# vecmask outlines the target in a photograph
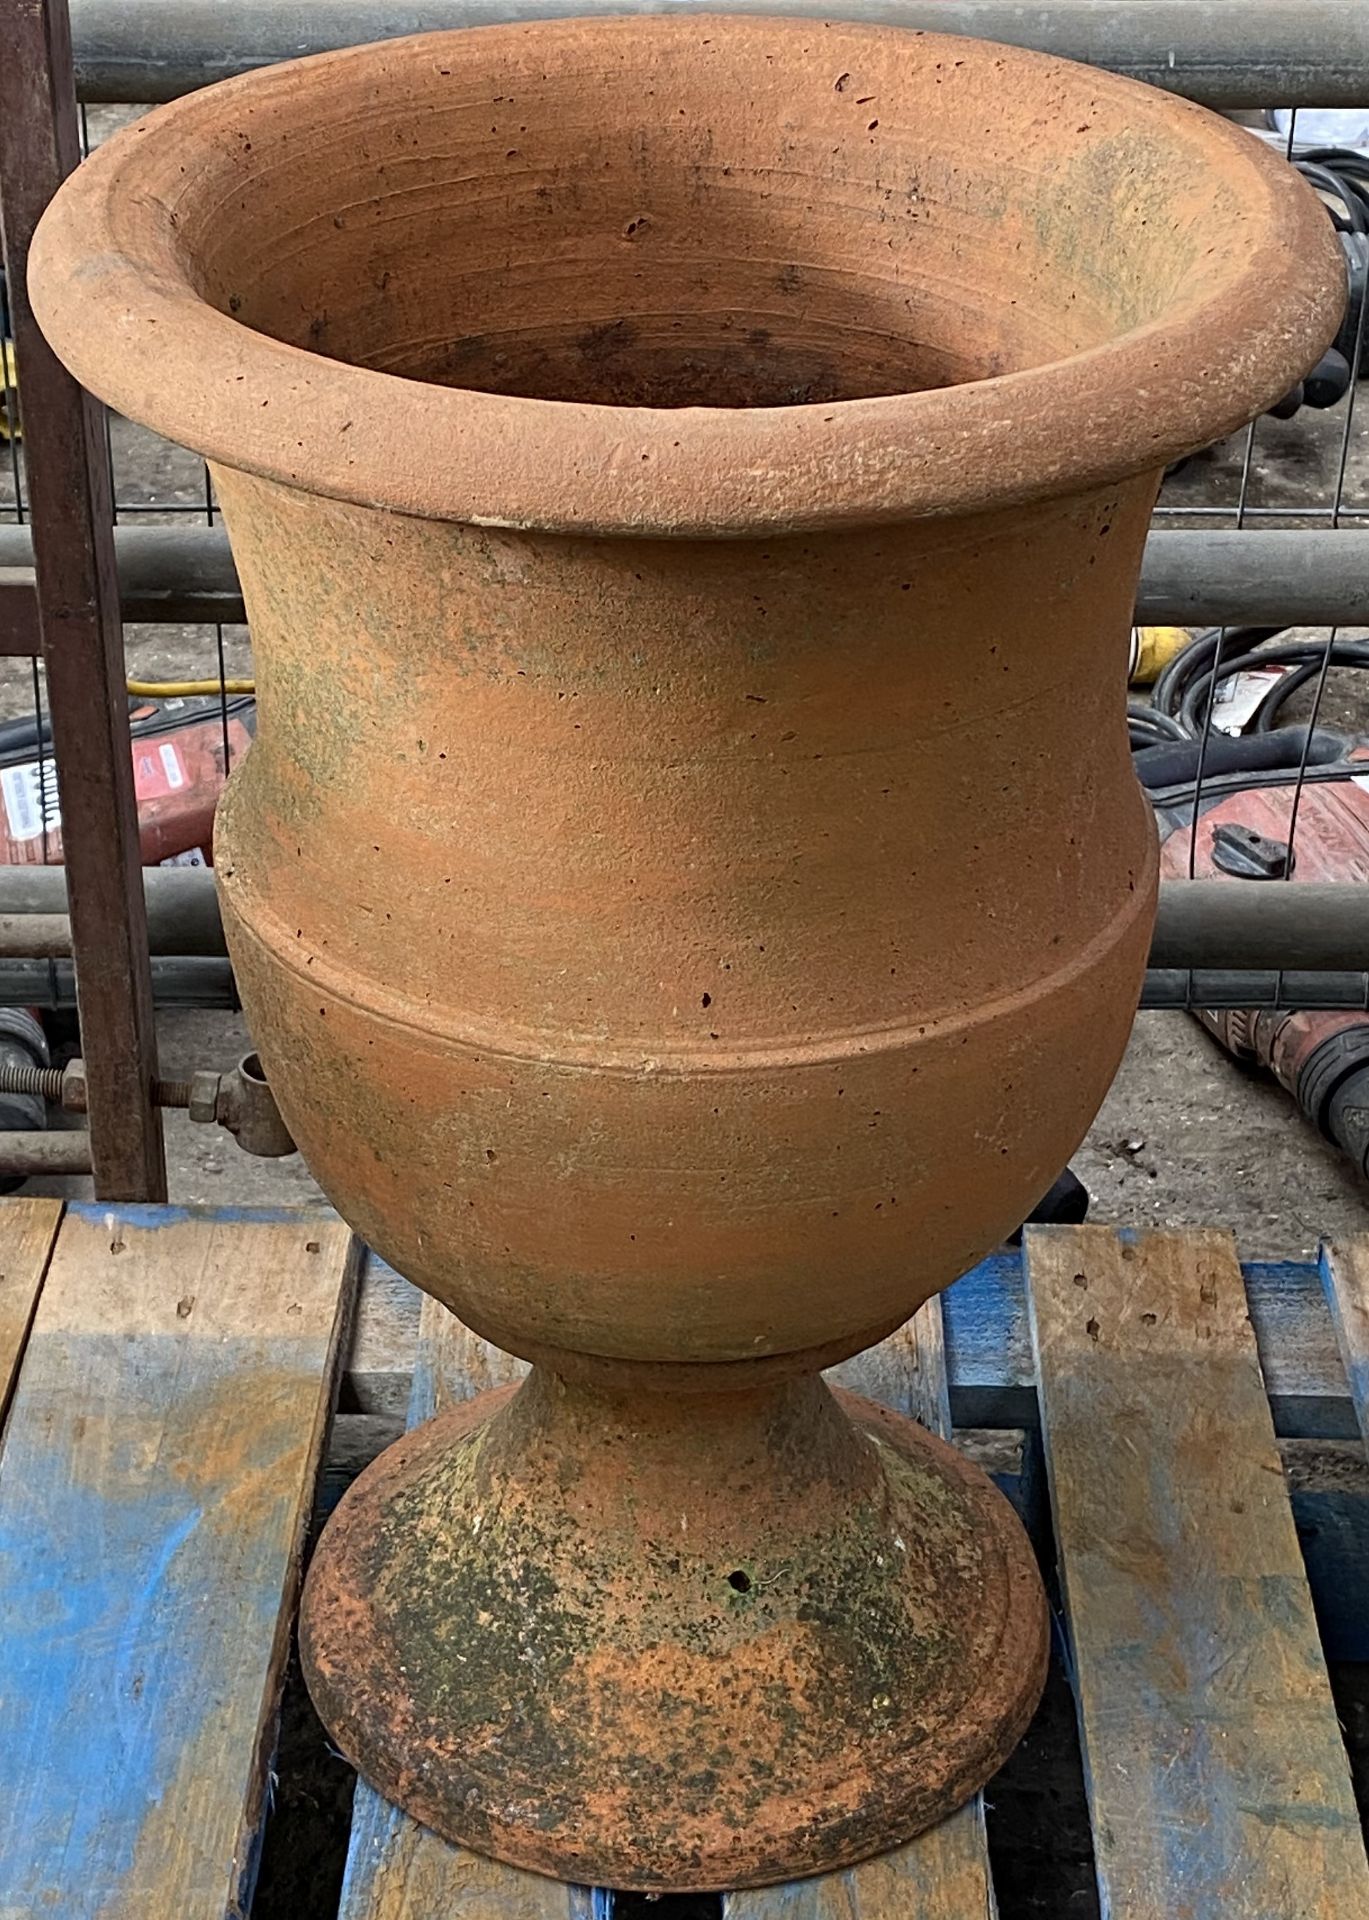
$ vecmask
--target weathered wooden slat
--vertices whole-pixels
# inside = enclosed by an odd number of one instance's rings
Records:
[[[982,1796],[977,1796],[949,1819],[904,1846],[846,1871],[775,1887],[728,1894],[723,1902],[724,1920],[993,1920],[996,1912],[988,1861]],[[834,1369],[832,1376],[842,1385],[908,1413],[945,1438],[951,1434],[943,1320],[940,1301],[934,1298],[903,1328],[879,1346]]]
[[[63,1210],[61,1200],[12,1196],[0,1201],[0,1430],[3,1425]]]
[[[1243,1268],[1252,1324],[1276,1430],[1283,1437],[1351,1439],[1356,1432],[1333,1327],[1315,1262],[1253,1261]],[[1006,1251],[989,1257],[942,1295],[952,1412],[958,1427],[1029,1427],[1037,1423],[1034,1361],[1021,1254]]]
[[[408,1416],[418,1344],[418,1322],[424,1295],[369,1248],[364,1255],[355,1322],[339,1397],[339,1412],[388,1417],[402,1421]]]
[[[1131,1236],[1089,1227],[1028,1232],[1026,1253],[1046,1457],[1076,1685],[1102,1907],[1109,1920],[1364,1920],[1369,1913],[1369,1872],[1232,1240],[1211,1230]]]
[[[927,1836],[845,1872],[724,1896],[724,1920],[995,1920],[997,1911],[987,1870],[981,1802],[978,1798],[936,1829],[937,1845],[927,1846]]]
[[[445,1842],[383,1801],[372,1789],[359,1782],[354,1808],[350,1846],[339,1920],[607,1920],[609,1905],[589,1892],[495,1863]]]
[[[0,1915],[88,1920],[217,1920],[246,1911],[298,1568],[356,1265],[347,1228],[330,1215],[78,1205],[64,1217],[24,1359],[0,1461]]]
[[[1355,1439],[1357,1432],[1335,1333],[1317,1266],[1313,1262],[1254,1262],[1244,1268],[1253,1324],[1277,1431],[1283,1437]],[[1037,1421],[1035,1378],[1020,1255],[1006,1252],[992,1256],[955,1283],[942,1297],[951,1410],[957,1427],[1032,1427]],[[369,1255],[341,1405],[348,1411],[403,1418],[408,1404],[421,1295],[375,1256]]]
[[[1361,1436],[1369,1449],[1369,1234],[1338,1245],[1323,1248],[1321,1263],[1323,1278]],[[1364,1597],[1365,1610],[1369,1613],[1369,1596]]]
[[[430,1412],[437,1412],[480,1393],[520,1382],[528,1371],[525,1363],[481,1338],[431,1297],[424,1296],[420,1319],[420,1366],[415,1375],[415,1397],[426,1392]],[[427,1384],[421,1374],[430,1368]]]
[[[827,1379],[914,1418],[943,1438],[950,1438],[951,1426],[945,1331],[941,1301],[934,1297],[908,1322],[885,1341],[830,1370]]]
[[[351,1836],[339,1920],[608,1920],[608,1901],[590,1891],[498,1864],[442,1841],[359,1781],[354,1803]],[[423,1298],[409,1415],[413,1427],[453,1402],[523,1377],[524,1365],[481,1339],[431,1298]]]

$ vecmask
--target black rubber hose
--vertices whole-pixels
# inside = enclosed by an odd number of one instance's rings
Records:
[[[1248,723],[1249,730],[1253,733],[1274,731],[1278,711],[1300,687],[1316,677],[1320,671],[1320,660],[1309,660],[1298,666],[1293,667],[1272,685]]]
[[[1251,727],[1257,730],[1271,730],[1276,726],[1279,712],[1299,688],[1319,676],[1325,656],[1325,646],[1309,643],[1302,664],[1294,666],[1273,685],[1252,718]],[[1361,669],[1369,666],[1369,644],[1362,642],[1337,642],[1332,647],[1331,666]],[[1272,653],[1277,660],[1284,650],[1275,649]]]
[[[1303,154],[1296,162],[1297,170],[1315,189],[1329,194],[1337,200],[1344,209],[1352,231],[1362,233],[1369,229],[1364,200],[1347,179],[1342,178],[1340,172],[1310,160]]]
[[[1149,790],[1174,787],[1196,780],[1201,756],[1205,787],[1208,776],[1297,768],[1301,761],[1306,732],[1301,726],[1260,734],[1229,736],[1214,732],[1203,756],[1201,740],[1193,738],[1148,747],[1133,754],[1133,765],[1141,784]],[[1313,735],[1308,758],[1309,767],[1330,765],[1343,761],[1348,746],[1343,736],[1319,728]]]
[[[1226,630],[1208,629],[1171,659],[1157,678],[1152,691],[1152,703],[1158,711],[1180,718],[1184,696],[1195,677],[1210,670],[1214,662],[1220,664],[1275,638],[1287,629],[1277,627],[1239,627]]]
[[[1325,643],[1301,642],[1230,656],[1224,652],[1215,666],[1205,669],[1185,685],[1177,717],[1185,731],[1195,736],[1201,732],[1209,701],[1213,674],[1219,682],[1245,672],[1260,671],[1276,665],[1299,669],[1309,665],[1314,673],[1319,672],[1327,652]],[[1331,664],[1338,667],[1369,668],[1369,642],[1340,641],[1331,646]],[[1284,675],[1261,703],[1260,711],[1266,713],[1266,729],[1295,687],[1289,685],[1292,674]],[[1309,675],[1304,674],[1297,684],[1301,685]]]
[[[34,714],[26,714],[0,722],[0,759],[25,755],[36,755],[41,748],[46,749],[51,743],[50,727],[45,717],[40,723]]]
[[[1224,795],[1252,790],[1297,785],[1301,779],[1308,785],[1364,780],[1367,764],[1363,759],[1318,765],[1310,764],[1305,770],[1295,765],[1254,771],[1239,770],[1209,777],[1205,767],[1202,788],[1202,800],[1209,801]],[[1161,810],[1191,806],[1196,798],[1196,779],[1169,786],[1146,787],[1153,807]]]
[[[1171,717],[1142,702],[1132,700],[1128,702],[1128,727],[1133,751],[1145,749],[1158,744],[1188,739],[1178,722]]]
[[[1305,163],[1327,169],[1337,175],[1369,204],[1369,154],[1356,149],[1333,146],[1305,149],[1298,153],[1295,164],[1300,166]]]

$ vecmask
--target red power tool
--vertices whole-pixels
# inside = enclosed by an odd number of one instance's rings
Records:
[[[212,864],[212,816],[230,764],[239,760],[250,744],[255,729],[255,700],[241,694],[221,702],[217,696],[137,703],[130,712],[131,749],[143,864]],[[12,722],[0,729],[0,864],[60,864],[63,859],[61,823],[55,772],[46,732],[41,739],[31,722]]]

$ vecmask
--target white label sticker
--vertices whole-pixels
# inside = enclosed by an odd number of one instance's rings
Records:
[[[196,847],[164,858],[158,863],[163,867],[208,867],[206,852],[202,847]]]
[[[32,762],[0,768],[0,786],[10,837],[19,843],[41,838],[45,828],[54,833],[61,824],[55,770],[50,762],[43,764]]]
[[[175,747],[168,742],[160,744],[159,753],[169,790],[175,791],[186,784],[186,776]]]
[[[1238,735],[1252,718],[1267,694],[1289,669],[1282,667],[1273,667],[1234,675],[1220,682],[1213,703],[1213,723],[1220,730],[1230,735]]]

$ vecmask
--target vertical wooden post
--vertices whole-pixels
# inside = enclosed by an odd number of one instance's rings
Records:
[[[153,1101],[156,1043],[125,689],[122,635],[112,533],[112,501],[100,408],[58,363],[34,323],[26,288],[27,253],[34,228],[50,197],[81,157],[67,0],[2,0],[5,52],[0,64],[0,213],[23,409],[24,448],[34,535],[35,580],[57,770],[83,1053],[87,1067],[93,1167],[98,1198],[156,1201],[167,1196],[160,1114]]]

